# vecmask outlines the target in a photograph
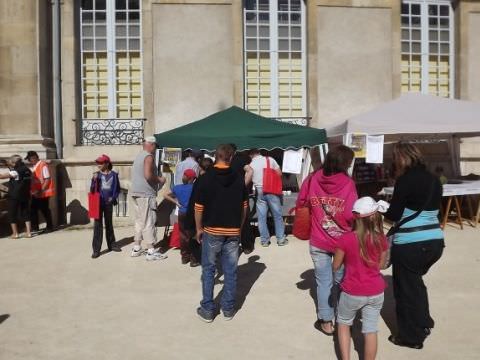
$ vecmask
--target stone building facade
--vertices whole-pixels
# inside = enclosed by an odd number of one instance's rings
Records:
[[[53,0],[1,0],[0,5],[0,157],[35,149],[43,156],[54,160],[63,189],[57,201],[63,214],[69,212],[75,218],[84,211],[88,180],[93,170],[93,159],[103,152],[111,156],[126,188],[130,177],[130,166],[143,136],[177,127],[233,105],[237,105],[266,116],[317,127],[327,127],[348,117],[371,109],[409,90],[480,102],[480,0],[475,0],[164,0],[60,0],[60,43],[54,41]],[[54,93],[53,59],[57,45],[61,55],[61,118],[55,120],[56,97]],[[480,160],[475,138],[462,144],[466,171],[470,170],[469,160]],[[54,129],[55,121],[62,121],[62,158],[58,160]]]

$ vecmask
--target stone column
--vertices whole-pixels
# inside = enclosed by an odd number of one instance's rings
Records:
[[[0,157],[5,157],[14,154],[24,155],[29,150],[34,150],[38,152],[41,158],[54,158],[56,154],[53,140],[52,91],[51,62],[51,6],[49,1],[43,0],[1,0],[0,6]]]

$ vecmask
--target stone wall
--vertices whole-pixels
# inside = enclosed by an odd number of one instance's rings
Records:
[[[399,5],[394,1],[373,1],[318,0],[308,3],[308,91],[309,114],[312,118],[311,124],[315,127],[327,127],[340,122],[351,116],[367,111],[399,94],[399,66],[400,20]]]

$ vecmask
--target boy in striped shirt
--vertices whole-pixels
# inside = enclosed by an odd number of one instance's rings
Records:
[[[248,195],[244,180],[229,166],[235,150],[229,145],[218,145],[216,152],[216,162],[213,168],[200,178],[195,197],[195,216],[197,241],[202,244],[202,289],[203,297],[197,312],[198,316],[205,322],[212,322],[217,312],[213,297],[214,281],[217,257],[221,256],[221,262],[224,275],[224,288],[220,305],[225,319],[230,320],[235,314],[235,304],[239,242],[241,229],[246,216],[248,201]]]

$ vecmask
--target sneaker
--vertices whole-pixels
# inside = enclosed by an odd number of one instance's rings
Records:
[[[280,246],[284,246],[288,244],[288,239],[284,238],[283,240],[279,241],[277,241],[277,245]]]
[[[161,254],[160,252],[156,251],[152,253],[148,253],[147,251],[146,258],[147,261],[162,260],[166,259],[168,256],[165,254]]]
[[[199,318],[203,321],[207,323],[209,323],[213,322],[214,318],[214,314],[205,310],[201,307],[198,307],[197,310],[197,314]]]
[[[236,313],[236,311],[234,308],[233,310],[225,311],[223,311],[223,316],[225,321],[229,321],[232,320]]]
[[[145,252],[145,250],[141,248],[139,250],[135,250],[135,248],[132,248],[131,255],[131,257],[138,257],[144,254]]]
[[[261,245],[263,247],[269,247],[271,243],[269,242],[271,241],[267,241],[263,242],[262,240]]]

